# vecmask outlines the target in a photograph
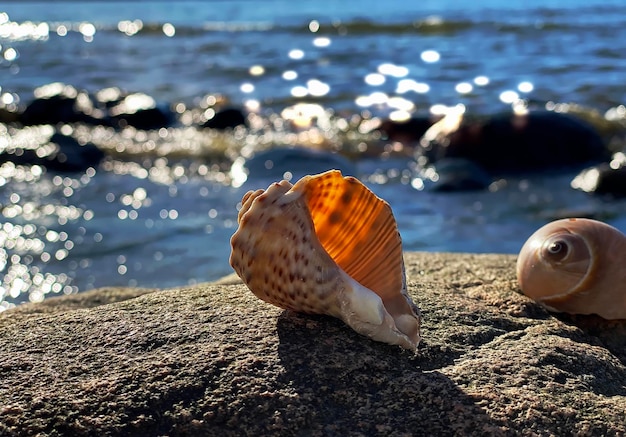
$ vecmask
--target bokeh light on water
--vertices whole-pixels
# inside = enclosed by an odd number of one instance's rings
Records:
[[[229,272],[226,249],[236,223],[236,206],[248,173],[237,174],[232,162],[278,145],[297,144],[352,153],[360,148],[371,129],[366,127],[360,134],[358,128],[376,120],[355,117],[351,120],[334,117],[332,111],[319,104],[299,104],[287,108],[278,116],[267,118],[252,113],[248,115],[249,128],[222,132],[198,128],[194,125],[145,131],[129,127],[117,130],[105,127],[59,125],[58,130],[84,144],[93,143],[109,155],[98,168],[89,168],[81,173],[61,174],[47,171],[39,165],[21,166],[7,161],[0,166],[0,184],[4,189],[0,194],[2,221],[0,228],[0,272],[3,278],[0,284],[0,309],[4,310],[22,302],[38,302],[49,296],[72,293],[103,286],[142,286],[167,287],[217,278]],[[55,128],[46,125],[19,129],[5,127],[0,136],[2,150],[37,147],[44,151]],[[58,91],[77,96],[74,88],[57,83],[35,90],[42,97]],[[308,83],[314,93],[323,94],[325,84],[311,79]],[[214,95],[204,99],[208,104],[218,100]],[[102,90],[102,98],[116,90]],[[187,111],[184,105],[180,109],[181,120]],[[404,104],[399,100],[392,104],[400,107]],[[292,175],[285,172],[284,177],[291,179]]]
[[[43,19],[38,23],[29,15],[18,22],[0,12],[0,106],[11,113],[23,107],[33,98],[62,93],[88,105],[87,90],[108,105],[128,91],[131,95],[112,114],[170,104],[178,124],[151,130],[73,125],[57,126],[57,131],[83,144],[94,143],[109,156],[99,167],[71,175],[54,174],[36,165],[28,167],[5,163],[0,166],[0,274],[0,310],[21,302],[109,285],[166,287],[212,279],[228,273],[228,240],[236,223],[236,207],[244,190],[268,186],[270,181],[251,174],[245,166],[255,155],[277,147],[294,146],[343,154],[354,164],[363,180],[394,206],[407,250],[517,251],[525,233],[556,210],[603,210],[579,192],[553,192],[554,186],[570,183],[566,178],[537,181],[497,181],[488,188],[494,193],[434,195],[427,188],[439,176],[433,168],[419,172],[411,149],[398,141],[386,142],[378,128],[385,119],[401,121],[413,116],[446,115],[451,112],[492,113],[512,108],[521,111],[538,99],[553,103],[571,98],[601,109],[607,120],[624,120],[623,102],[623,10],[598,4],[570,9],[526,8],[503,11],[480,3],[442,2],[384,4],[366,1],[371,8],[345,2],[322,13],[298,12],[297,7],[271,11],[271,6],[234,1],[224,8],[173,7],[165,2],[91,3],[80,11],[67,1],[38,12],[34,3],[20,1],[16,13],[25,10]],[[15,130],[0,124],[0,149],[15,143],[26,149],[54,132],[50,125]],[[229,105],[246,109],[248,126],[225,133],[198,127]],[[270,178],[295,178],[292,172],[280,170]],[[106,12],[101,16],[85,13],[91,6]],[[268,171],[276,163],[268,158],[262,168]],[[617,202],[614,210],[613,217],[624,217]],[[545,109],[558,110],[560,103],[547,104]]]
[[[65,260],[78,243],[85,237],[85,228],[79,228],[75,234],[71,235],[62,230],[66,224],[82,219],[88,222],[93,216],[92,212],[70,205],[47,203],[48,196],[57,191],[68,197],[72,195],[74,190],[89,182],[90,176],[94,174],[93,169],[80,179],[61,178],[59,175],[47,180],[41,180],[44,172],[40,166],[25,167],[6,162],[0,166],[0,182],[4,185],[8,184],[17,190],[11,192],[3,191],[1,202],[2,224],[0,228],[0,272],[4,273],[0,287],[0,311],[15,305],[11,301],[21,302],[25,301],[38,302],[50,294],[68,294],[78,291],[77,287],[71,285],[70,277],[65,273],[54,274],[46,271],[47,264]],[[36,182],[38,189],[31,189]]]
[[[198,251],[197,261],[185,265],[187,282],[191,283],[216,277],[207,266],[215,258],[220,258],[235,223],[234,199],[216,200],[227,189],[225,172],[203,165],[170,164],[164,157],[140,165],[110,159],[97,171],[91,168],[79,175],[65,176],[50,174],[38,166],[24,167],[5,162],[0,168],[0,179],[4,185],[12,187],[12,191],[3,191],[0,199],[2,219],[0,225],[0,312],[22,302],[38,302],[49,296],[73,293],[97,287],[114,285],[133,286],[139,285],[138,277],[144,277],[142,284],[155,286],[180,285],[180,278],[168,276],[168,269],[180,270],[181,266],[172,267],[187,250]],[[218,247],[207,249],[202,236],[219,233],[213,240],[220,241]],[[226,261],[222,258],[219,276],[227,273]],[[123,179],[124,183],[111,184],[114,179]],[[115,191],[101,190],[106,186],[112,187]],[[154,278],[146,284],[145,276]]]

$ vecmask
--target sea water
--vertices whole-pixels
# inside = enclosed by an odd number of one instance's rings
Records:
[[[604,113],[626,104],[626,4],[622,1],[504,1],[340,2],[328,0],[305,2],[239,0],[235,1],[35,2],[5,2],[0,8],[0,98],[3,104],[25,107],[38,87],[58,81],[94,93],[109,86],[150,95],[160,103],[185,108],[199,107],[206,98],[220,98],[267,119],[296,103],[314,103],[333,116],[349,120],[352,114],[374,119],[407,114],[428,114],[433,108],[462,104],[469,113],[491,114],[508,109],[517,98],[543,105],[570,101]],[[237,206],[245,190],[265,187],[284,174],[272,174],[233,183],[227,164],[264,146],[301,144],[304,138],[283,132],[261,129],[223,134],[218,143],[230,144],[222,150],[191,126],[172,128],[161,134],[134,132],[133,143],[153,145],[138,152],[120,140],[102,165],[79,174],[59,174],[41,169],[3,165],[0,169],[0,276],[0,310],[28,301],[105,286],[170,287],[212,280],[229,273],[229,239],[236,227]],[[406,250],[516,253],[531,232],[553,218],[582,215],[600,218],[626,231],[626,204],[620,200],[597,198],[571,189],[570,182],[576,172],[517,176],[499,181],[491,191],[463,193],[431,193],[416,184],[412,158],[384,154],[351,157],[359,177],[393,207]],[[340,149],[348,134],[328,131],[324,140]],[[364,144],[377,140],[362,134]]]

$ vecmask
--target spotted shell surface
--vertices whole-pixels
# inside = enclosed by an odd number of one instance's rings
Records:
[[[626,236],[615,228],[605,223],[593,220],[580,218],[572,218],[554,221],[537,230],[525,243],[520,252],[517,262],[517,277],[520,288],[524,294],[550,309],[554,311],[576,314],[596,314],[607,319],[626,319]]]
[[[287,181],[276,182],[266,189],[248,192],[243,198],[238,217],[239,227],[231,239],[231,265],[244,282],[257,297],[282,308],[305,313],[328,314],[342,319],[355,330],[374,339],[414,349],[419,341],[419,312],[406,292],[401,240],[390,206],[353,177],[343,177],[339,171],[332,170],[318,175],[306,176],[293,185]]]

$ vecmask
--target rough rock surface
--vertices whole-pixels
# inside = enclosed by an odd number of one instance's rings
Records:
[[[106,289],[17,308],[0,315],[0,435],[284,435],[288,436],[457,435],[618,435],[626,433],[626,322],[605,322],[598,318],[552,315],[517,292],[513,255],[406,253],[409,292],[423,310],[423,340],[416,354],[364,338],[339,321],[328,317],[301,315],[275,308],[259,300],[235,279],[165,291]]]

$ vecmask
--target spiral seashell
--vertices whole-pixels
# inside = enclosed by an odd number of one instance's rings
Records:
[[[626,319],[626,236],[610,225],[594,220],[578,218],[572,218],[554,221],[537,230],[524,244],[517,259],[517,275],[519,286],[524,294],[553,311],[575,314],[596,314],[606,319]]]
[[[243,281],[257,297],[279,307],[299,312],[330,315],[341,319],[356,331],[375,340],[415,350],[419,342],[420,312],[407,294],[401,240],[390,206],[353,177],[343,177],[339,171],[332,170],[315,176],[305,176],[294,185],[285,180],[272,184],[265,190],[250,191],[244,195],[238,217],[239,227],[232,237],[230,264]]]

